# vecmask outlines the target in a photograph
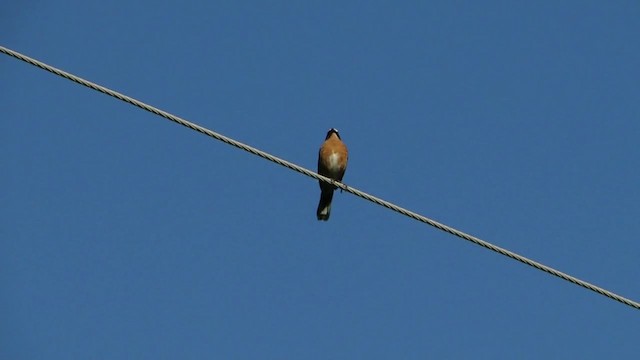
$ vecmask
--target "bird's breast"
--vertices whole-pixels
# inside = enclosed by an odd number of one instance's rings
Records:
[[[329,167],[333,169],[336,169],[340,167],[341,161],[342,156],[338,153],[337,152],[333,152],[329,157],[328,162]]]
[[[338,173],[344,170],[345,164],[345,160],[343,155],[337,152],[332,152],[327,159],[326,165],[329,171],[333,173]]]

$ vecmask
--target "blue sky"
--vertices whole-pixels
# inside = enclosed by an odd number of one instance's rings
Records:
[[[640,316],[638,311],[345,193],[335,195],[330,222],[318,222],[314,216],[319,196],[318,182],[4,55],[0,57],[1,152],[0,270],[0,357],[8,359],[161,358],[273,359],[580,358],[631,357],[639,353]],[[1,44],[314,170],[318,151],[328,127],[338,128],[351,153],[345,183],[633,299],[640,300],[639,222],[640,54],[640,6],[636,1],[438,2],[345,1],[337,2],[226,2],[22,1],[1,5],[0,24]]]

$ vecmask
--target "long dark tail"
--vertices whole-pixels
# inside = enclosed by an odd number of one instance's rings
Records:
[[[322,191],[319,203],[317,210],[317,220],[327,221],[330,216],[331,204],[334,192],[334,189],[327,189]]]

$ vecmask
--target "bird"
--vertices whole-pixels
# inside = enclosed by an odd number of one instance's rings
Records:
[[[332,128],[328,130],[324,143],[320,147],[318,159],[318,173],[324,176],[341,182],[346,170],[348,158],[348,149],[341,139],[338,129]],[[316,214],[319,221],[326,221],[330,218],[331,204],[334,192],[338,187],[322,181],[318,181],[321,191],[321,195]]]

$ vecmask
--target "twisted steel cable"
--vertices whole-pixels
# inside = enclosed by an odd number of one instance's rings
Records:
[[[218,140],[315,179],[332,184],[345,191],[384,207],[458,237],[552,275],[634,308],[640,310],[640,303],[634,301],[555,269],[500,247],[416,213],[344,184],[318,174],[312,171],[220,134],[137,100],[59,69],[7,48],[0,46],[0,52],[77,83],[130,104]]]

